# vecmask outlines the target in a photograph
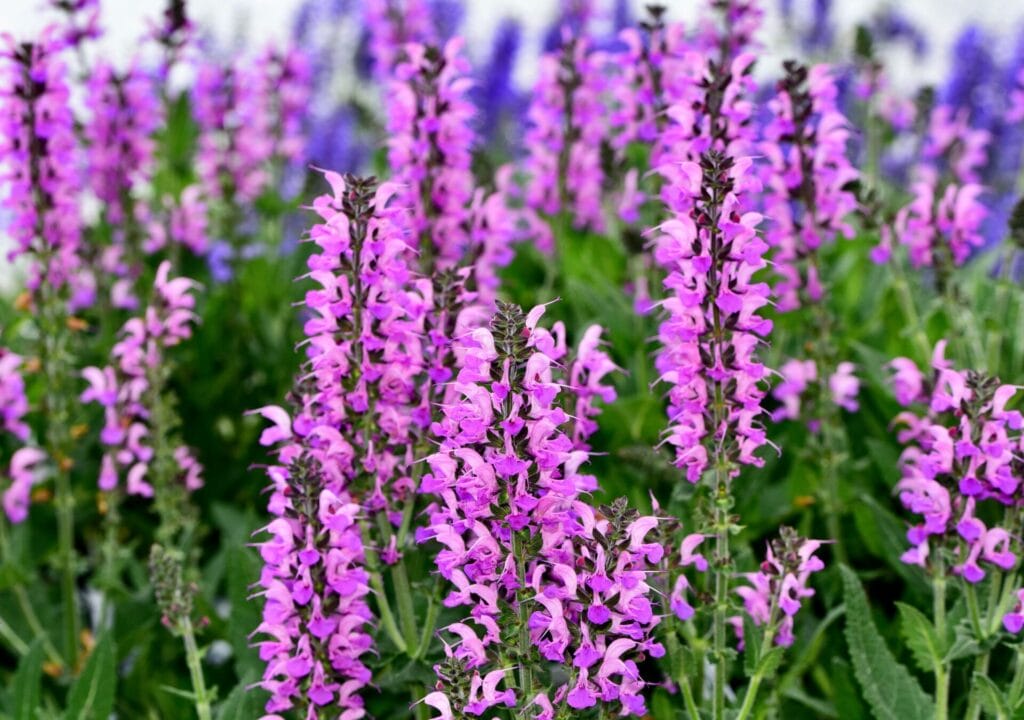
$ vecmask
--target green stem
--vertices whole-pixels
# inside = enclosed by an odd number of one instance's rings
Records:
[[[947,581],[944,563],[940,549],[935,553],[936,558],[933,585],[933,611],[936,633],[942,642],[946,636],[946,589]],[[947,662],[943,660],[935,667],[935,720],[947,720],[948,716],[949,688],[949,675]]]
[[[521,592],[518,598],[518,614],[519,626],[518,630],[519,674],[519,685],[525,701],[530,697],[533,683],[532,676],[532,669],[528,660],[532,645],[530,638],[528,624],[529,614],[524,591],[527,581],[525,552],[520,543],[520,532],[512,532],[512,555],[516,558],[518,583]]]
[[[977,694],[972,692],[969,696],[967,711],[965,715],[966,720],[979,720],[981,709],[976,700]],[[990,652],[986,652],[976,657],[974,667],[973,674],[987,675],[990,659]]]
[[[66,666],[63,659],[53,643],[48,632],[43,626],[28,595],[24,586],[19,581],[11,587],[21,611],[34,636],[43,638],[44,648],[51,662],[61,667]],[[0,521],[0,558],[6,558],[8,554],[8,542],[5,525]],[[22,655],[25,651],[19,651]]]
[[[1024,693],[1024,646],[1016,645],[1015,665],[1015,669],[1013,678],[1010,687],[1009,697],[1011,702],[1014,706],[1020,701],[1022,693]]]
[[[180,628],[186,652],[186,659],[189,670],[192,685],[195,707],[199,720],[211,720],[211,699],[207,691],[201,663],[201,657],[196,642],[193,626],[190,618],[186,616],[180,621]]]
[[[69,668],[74,669],[77,663],[78,649],[78,611],[76,598],[74,536],[74,497],[68,472],[58,470],[57,477],[55,499],[58,528],[58,542],[62,568],[61,589],[63,609],[63,629]]]
[[[725,713],[725,688],[728,670],[728,662],[726,648],[726,630],[728,610],[729,576],[729,496],[726,476],[719,460],[716,464],[716,499],[714,515],[716,544],[715,600],[713,618],[713,656],[716,668],[714,684],[713,707],[713,720],[723,720]]]
[[[6,621],[0,615],[0,635],[15,652],[19,655],[25,655],[28,651],[28,646]]]
[[[421,659],[426,653],[436,628],[436,624],[440,609],[440,604],[437,591],[441,584],[435,582],[435,593],[429,597],[427,611],[418,646],[412,659]]]
[[[914,341],[917,343],[922,354],[922,360],[927,361],[931,355],[931,345],[923,328],[923,324],[913,299],[900,257],[894,248],[892,261],[889,265],[893,268],[894,286],[899,296],[908,324],[908,330],[912,333]]]
[[[372,547],[369,531],[365,521],[360,521],[369,580],[377,601],[378,613],[384,630],[400,652],[406,653],[408,649],[404,637],[395,621],[380,572],[379,561],[377,553]]]

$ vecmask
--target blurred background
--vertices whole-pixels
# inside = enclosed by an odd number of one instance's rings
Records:
[[[907,21],[907,27],[920,31],[920,46],[891,49],[889,68],[895,83],[904,87],[912,81],[934,83],[944,76],[958,57],[952,50],[965,27],[972,26],[985,33],[1004,38],[1007,51],[1012,52],[1019,28],[1020,12],[1011,10],[1015,3],[1002,0],[902,0],[896,3],[879,0],[770,0],[764,4],[767,11],[764,37],[769,40],[768,55],[784,55],[787,48],[801,40],[791,31],[800,25],[820,48],[853,44],[853,27],[879,17],[892,17]],[[257,42],[286,39],[293,31],[295,18],[303,7],[322,6],[323,12],[336,12],[346,5],[359,5],[351,0],[332,0],[312,3],[299,0],[191,0],[188,10],[201,28],[212,30],[221,43],[232,44],[245,39]],[[514,71],[518,81],[528,83],[532,78],[531,63],[560,7],[558,0],[473,0],[465,3],[465,17],[461,29],[475,55],[485,50],[502,21],[512,18],[522,26],[522,48]],[[146,18],[157,17],[163,5],[162,0],[103,0],[106,34],[99,46],[118,57],[131,55]],[[0,3],[0,30],[23,36],[37,32],[47,21],[36,0],[6,0]],[[694,17],[701,3],[668,0],[671,17]],[[635,16],[641,14],[646,0],[625,0],[619,3]]]

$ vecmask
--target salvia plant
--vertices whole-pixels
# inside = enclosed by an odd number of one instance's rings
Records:
[[[185,0],[168,0],[142,25],[124,62],[106,50],[112,15],[100,0],[48,0],[37,36],[0,36],[0,487],[0,718],[556,720],[625,717],[665,720],[1017,718],[1024,715],[1024,198],[1024,38],[1010,21],[993,30],[969,25],[955,39],[948,76],[928,86],[895,80],[894,59],[936,52],[927,35],[893,7],[847,27],[829,2],[707,0],[683,23],[676,7],[593,0],[542,3],[544,30],[535,39],[511,16],[484,39],[455,0],[305,0],[274,43],[222,45]]]

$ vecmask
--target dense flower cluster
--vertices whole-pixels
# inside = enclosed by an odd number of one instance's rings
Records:
[[[167,375],[165,350],[191,337],[191,326],[195,320],[193,290],[195,283],[187,278],[169,278],[170,263],[166,261],[159,266],[154,283],[154,298],[143,315],[126,321],[121,331],[121,338],[111,351],[115,364],[104,368],[86,367],[81,374],[90,385],[81,395],[82,402],[96,402],[104,408],[106,422],[99,438],[107,450],[103,457],[98,482],[101,490],[112,491],[119,487],[121,471],[126,471],[125,492],[150,498],[155,496],[151,467],[158,459],[154,434],[161,435],[170,428],[153,427],[154,408],[166,401],[161,396]],[[176,480],[189,492],[202,486],[202,467],[187,446],[179,445],[169,451],[175,467]]]
[[[523,167],[529,176],[526,199],[531,208],[550,216],[566,211],[576,225],[600,231],[605,227],[604,210],[602,206],[604,177],[601,149],[609,128],[607,114],[602,96],[608,85],[606,52],[592,49],[588,38],[565,35],[560,52],[547,54],[541,58],[538,78],[527,115],[528,128],[525,137],[528,154]]]
[[[154,82],[137,63],[121,74],[108,63],[98,63],[87,82],[90,117],[83,129],[87,147],[87,170],[91,188],[105,208],[105,219],[112,229],[112,244],[103,250],[99,263],[102,270],[117,279],[110,290],[114,307],[135,308],[138,302],[132,287],[138,271],[139,252],[152,244],[141,238],[150,222],[149,206],[137,194],[150,181],[154,168],[154,134],[162,119]]]
[[[737,160],[713,151],[702,156],[701,163],[682,162],[679,186],[672,188],[678,199],[687,199],[691,207],[661,225],[654,241],[654,258],[668,273],[664,286],[669,294],[661,303],[667,315],[659,328],[660,349],[655,363],[662,381],[668,384],[670,426],[666,440],[675,450],[675,464],[686,469],[689,482],[697,482],[713,457],[748,464],[762,464],[755,452],[768,441],[759,422],[766,370],[756,357],[757,346],[771,329],[771,322],[757,314],[768,302],[768,286],[754,281],[753,275],[765,265],[766,244],[755,233],[762,216],[744,209],[744,194],[759,185],[751,172],[751,159]]]
[[[369,33],[369,52],[374,72],[379,77],[389,80],[395,66],[400,59],[405,45],[409,43],[426,44],[436,40],[427,0],[368,0],[364,5],[365,26]]]
[[[264,407],[260,412],[275,424],[261,436],[262,445],[284,444],[278,449],[279,463],[268,470],[273,484],[269,510],[278,518],[266,529],[273,537],[261,545],[266,564],[261,583],[267,598],[260,632],[275,639],[261,643],[261,655],[267,664],[262,686],[273,694],[266,710],[276,713],[300,702],[317,718],[316,708],[338,706],[350,718],[362,717],[360,690],[371,680],[359,657],[371,644],[362,627],[373,619],[366,603],[365,550],[357,521],[365,514],[384,512],[387,523],[399,523],[402,505],[416,491],[409,471],[416,430],[429,424],[430,409],[420,404],[416,383],[423,369],[421,299],[406,290],[411,275],[407,265],[410,252],[402,225],[404,209],[388,204],[397,188],[371,180],[326,173],[333,194],[319,197],[313,206],[323,221],[312,229],[311,239],[319,249],[309,259],[310,276],[320,287],[306,294],[306,305],[313,315],[306,321],[308,376],[297,389],[295,421],[280,407]],[[382,551],[386,563],[398,561],[393,548]]]
[[[470,250],[469,225],[474,183],[471,168],[471,153],[474,135],[469,125],[475,111],[467,96],[471,83],[468,60],[462,55],[461,41],[452,40],[443,49],[411,43],[405,46],[388,91],[388,160],[395,173],[395,181],[404,185],[403,204],[411,209],[415,246],[423,258],[425,273],[434,268],[449,269],[457,266]]]
[[[792,310],[806,302],[819,303],[823,293],[817,258],[817,250],[840,234],[850,238],[854,231],[845,218],[856,208],[856,199],[849,186],[859,176],[847,157],[847,143],[850,133],[846,119],[836,108],[837,91],[829,68],[823,64],[808,68],[790,60],[784,64],[786,75],[778,84],[776,97],[768,104],[773,116],[765,128],[762,150],[769,163],[766,181],[765,213],[771,220],[764,237],[774,249],[773,260],[779,279],[774,289],[780,311]]]
[[[735,589],[743,600],[745,611],[756,627],[765,626],[773,642],[784,647],[793,644],[793,629],[794,617],[801,607],[805,599],[814,595],[814,590],[807,585],[811,575],[823,569],[825,564],[815,555],[824,542],[819,540],[809,540],[798,537],[792,528],[782,527],[779,540],[769,543],[765,560],[758,572],[744,574],[748,584]],[[744,640],[742,617],[732,617],[731,621],[742,644]]]
[[[33,262],[30,290],[38,291],[43,282],[56,289],[69,288],[70,305],[73,309],[91,305],[93,298],[92,281],[81,260],[81,232],[78,202],[76,145],[66,66],[59,55],[65,44],[57,36],[57,29],[51,26],[36,42],[18,43],[9,35],[3,35],[0,54],[0,152],[5,159],[1,178],[7,187],[2,206],[13,216],[6,229],[14,243],[9,260],[27,254]]]
[[[596,478],[581,472],[589,454],[581,442],[593,431],[586,412],[573,420],[562,407],[567,402],[588,402],[595,392],[609,398],[611,390],[599,381],[614,365],[597,345],[598,330],[589,331],[569,372],[569,383],[559,379],[558,367],[567,357],[563,327],[557,322],[551,332],[537,325],[545,309],[539,306],[524,317],[519,308],[501,304],[489,328],[479,328],[458,341],[462,365],[455,383],[458,401],[447,405],[433,430],[440,440],[440,450],[426,458],[431,470],[423,476],[422,489],[440,498],[430,509],[430,524],[417,533],[419,541],[434,540],[443,547],[436,560],[440,574],[455,585],[444,604],[471,608],[467,618],[445,628],[458,641],[447,647],[448,661],[437,668],[441,689],[426,700],[443,713],[455,703],[458,711],[478,715],[497,705],[536,707],[538,718],[554,719],[557,705],[580,710],[601,703],[619,703],[621,715],[644,714],[643,682],[635,660],[641,652],[660,657],[665,651],[650,635],[658,622],[645,573],[662,559],[664,546],[647,538],[660,522],[656,517],[635,517],[622,502],[601,516],[582,496],[596,489]],[[558,684],[532,684],[532,673],[548,663],[564,665],[570,676]],[[510,684],[498,656],[513,657],[519,668],[518,683]]]
[[[957,559],[952,571],[971,583],[977,583],[987,574],[984,564],[1010,570],[1017,564],[1016,541],[1004,527],[988,527],[978,515],[984,506],[1012,508],[1019,503],[1021,486],[1020,430],[1024,422],[1019,412],[1006,408],[1018,389],[971,371],[957,371],[944,357],[945,341],[937,344],[927,377],[906,357],[891,361],[893,389],[901,406],[924,405],[923,412],[903,411],[894,421],[899,427],[898,439],[906,446],[900,458],[902,477],[897,486],[902,504],[921,519],[906,533],[912,548],[903,555],[904,562],[927,567],[931,554],[949,546]]]

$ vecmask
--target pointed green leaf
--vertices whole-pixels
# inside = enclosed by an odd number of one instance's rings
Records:
[[[896,602],[900,617],[900,628],[901,634],[905,639],[915,661],[920,669],[927,672],[933,672],[941,666],[946,650],[938,637],[931,621],[915,608],[904,603]]]
[[[971,699],[980,706],[986,714],[994,717],[998,720],[1009,720],[1011,713],[1007,702],[999,688],[986,676],[976,672],[972,678]]]
[[[758,667],[761,656],[761,641],[762,631],[754,623],[748,614],[744,613],[742,617],[744,646],[743,652],[744,668],[744,673],[748,678],[754,675]]]
[[[37,638],[31,645],[28,652],[20,661],[12,683],[13,701],[13,720],[34,720],[40,704],[40,688],[44,655],[42,638]]]
[[[251,585],[259,578],[259,562],[254,552],[247,548],[236,546],[228,551],[227,575],[228,595],[231,606],[231,613],[229,619],[229,637],[233,650],[236,671],[239,677],[258,672],[260,663],[257,651],[251,646],[250,635],[261,622],[260,603],[250,599],[252,592]]]
[[[775,646],[763,654],[758,663],[757,671],[766,679],[771,678],[777,671],[780,665],[784,655],[784,648],[779,646]]]
[[[104,634],[97,643],[83,670],[70,689],[64,720],[107,720],[113,708],[116,689],[116,667],[114,647],[109,634]]]
[[[840,566],[844,588],[844,598],[847,610],[845,633],[855,673],[865,698],[878,720],[930,720],[933,716],[932,701],[909,671],[895,659],[873,623],[865,594],[860,582],[854,571],[846,566]]]
[[[242,683],[235,687],[225,700],[218,707],[216,713],[217,720],[234,720],[244,718],[256,717],[259,713],[259,709],[255,701],[255,695],[246,689],[246,684]]]

